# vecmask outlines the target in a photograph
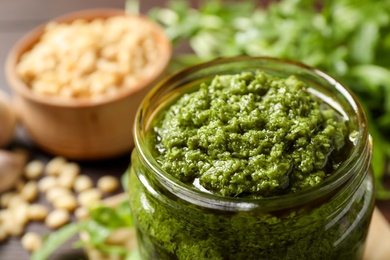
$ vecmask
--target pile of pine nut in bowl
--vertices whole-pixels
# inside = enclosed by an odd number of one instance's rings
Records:
[[[163,31],[156,23],[141,15],[124,14],[123,10],[109,9],[95,9],[76,12],[62,16],[34,29],[16,43],[9,53],[6,62],[6,74],[7,80],[14,94],[18,115],[31,139],[36,145],[50,153],[73,159],[89,160],[113,157],[130,151],[133,146],[132,127],[136,110],[144,96],[164,73],[171,57],[171,44]]]

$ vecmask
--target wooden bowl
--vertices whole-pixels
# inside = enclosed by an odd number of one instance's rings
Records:
[[[134,18],[150,25],[157,40],[160,55],[156,61],[154,67],[150,73],[137,82],[134,87],[121,89],[116,95],[106,97],[100,100],[82,99],[64,99],[60,97],[46,97],[35,94],[22,80],[16,73],[16,66],[23,53],[29,50],[38,42],[46,24],[40,26],[32,30],[14,45],[7,57],[5,71],[7,80],[14,93],[18,114],[31,139],[36,145],[50,153],[64,156],[71,159],[87,160],[107,158],[122,154],[129,151],[133,146],[133,139],[132,135],[134,118],[137,109],[144,96],[165,71],[171,57],[171,44],[159,26],[144,16],[133,15]],[[71,13],[57,18],[51,21],[69,23],[80,18],[88,21],[97,18],[105,18],[124,14],[123,10],[109,9],[96,9],[94,10],[87,10]]]

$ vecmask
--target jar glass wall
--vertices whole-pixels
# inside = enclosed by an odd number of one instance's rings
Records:
[[[164,80],[150,92],[143,102],[137,114],[135,125],[135,137],[136,147],[133,152],[129,188],[131,208],[136,228],[141,255],[144,259],[345,259],[361,259],[363,253],[365,240],[374,205],[372,176],[369,170],[372,150],[366,119],[361,106],[350,92],[329,76],[317,70],[294,62],[268,58],[237,57],[217,60],[186,69]],[[283,78],[293,75],[310,86],[309,91],[323,100],[339,112],[345,119],[350,131],[355,133],[350,138],[353,145],[338,169],[320,185],[297,193],[258,199],[224,197],[203,192],[195,188],[185,185],[162,170],[155,158],[151,144],[148,140],[148,132],[157,113],[178,97],[197,88],[200,82],[210,81],[215,75],[231,74],[260,70]]]

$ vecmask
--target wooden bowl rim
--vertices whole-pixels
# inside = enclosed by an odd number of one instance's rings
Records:
[[[10,87],[24,98],[37,103],[41,103],[46,105],[60,107],[88,107],[102,105],[120,100],[139,92],[151,84],[162,74],[168,65],[172,54],[172,48],[169,40],[160,26],[156,23],[145,16],[136,14],[125,14],[125,10],[110,8],[100,8],[96,9],[89,9],[77,11],[65,14],[52,19],[34,28],[17,41],[8,54],[6,59],[5,70],[5,74]],[[61,97],[37,95],[30,88],[17,74],[15,68],[21,57],[24,53],[32,48],[40,39],[46,25],[52,22],[69,23],[77,19],[91,20],[101,18],[106,19],[112,16],[126,15],[148,24],[152,28],[153,32],[157,39],[157,45],[160,50],[160,54],[153,70],[147,78],[143,78],[135,85],[130,88],[121,88],[116,95],[102,95],[102,98],[97,99],[85,98],[77,98],[65,99]]]

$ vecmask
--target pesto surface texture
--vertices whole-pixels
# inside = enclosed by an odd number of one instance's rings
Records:
[[[185,94],[162,113],[154,128],[155,140],[158,153],[157,159],[163,169],[184,183],[193,184],[199,188],[218,195],[236,197],[266,197],[296,192],[319,184],[337,168],[340,150],[345,145],[346,127],[339,114],[318,98],[308,92],[306,84],[294,77],[280,78],[259,71],[255,73],[245,72],[240,74],[215,76],[209,84],[202,83],[197,91]]]

